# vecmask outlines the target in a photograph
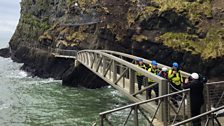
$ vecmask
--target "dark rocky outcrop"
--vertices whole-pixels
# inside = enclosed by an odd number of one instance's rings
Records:
[[[63,80],[63,84],[71,86],[81,86],[79,85],[86,87],[95,89],[93,88],[99,88],[103,86],[107,86],[108,84],[103,80],[97,76],[93,73],[88,70],[85,66],[81,65],[79,65],[79,66],[71,68],[64,73],[62,78]]]
[[[102,49],[115,50],[151,59],[155,59],[164,64],[169,65],[174,61],[178,61],[184,71],[193,72],[200,72],[212,79],[217,80],[223,80],[224,70],[223,64],[224,62],[224,24],[223,9],[224,7],[223,0],[171,0],[167,1],[161,0],[142,1],[138,0],[105,0],[101,1],[91,0],[40,0],[36,1],[30,0],[22,0],[21,5],[21,17],[17,29],[10,42],[10,47],[12,51],[12,59],[18,62],[24,62],[23,69],[30,71],[34,75],[44,77],[53,77],[57,79],[63,79],[64,84],[76,86],[81,85],[92,88],[103,86],[105,83],[81,65],[75,68],[72,60],[67,60],[53,57],[47,48],[79,49]],[[90,83],[86,81],[87,76],[89,80],[95,80]]]
[[[9,58],[11,55],[10,48],[2,48],[4,49],[0,49],[0,56],[5,58]]]

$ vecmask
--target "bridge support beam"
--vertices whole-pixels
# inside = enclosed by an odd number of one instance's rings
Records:
[[[117,62],[113,61],[113,68],[112,66],[113,72],[113,83],[114,81],[114,84],[117,79],[117,70],[116,63]]]

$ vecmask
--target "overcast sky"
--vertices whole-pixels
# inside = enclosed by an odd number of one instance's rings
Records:
[[[11,37],[14,32],[19,20],[20,12],[20,1],[22,0],[0,0],[0,46],[6,46]]]

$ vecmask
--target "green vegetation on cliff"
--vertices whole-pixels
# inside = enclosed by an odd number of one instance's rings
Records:
[[[191,35],[186,33],[180,33],[168,32],[157,38],[157,40],[161,41],[162,40],[166,46],[171,47],[177,50],[183,50],[192,52],[194,54],[199,54],[205,59],[220,57],[224,55],[224,42],[223,44],[224,38],[224,29],[222,28],[213,27],[209,29],[209,30],[206,37],[202,39],[195,35]]]
[[[27,24],[28,24],[33,27],[43,30],[46,30],[50,28],[50,24],[47,22],[44,21],[48,20],[47,17],[43,20],[41,20],[37,18],[30,14],[23,14],[21,18],[22,18],[22,23]]]
[[[205,0],[201,1],[189,2],[186,0],[154,0],[154,1],[159,3],[160,7],[160,12],[163,12],[172,9],[176,10],[179,13],[185,14],[189,19],[189,20],[194,22],[197,21],[204,16],[208,17],[212,17],[211,0]]]
[[[79,46],[79,43],[90,41],[97,39],[96,29],[99,29],[107,31],[111,33],[114,41],[121,43],[128,39],[132,42],[151,42],[160,43],[175,50],[182,51],[187,51],[200,56],[205,59],[214,58],[224,56],[223,41],[223,31],[224,20],[213,20],[213,1],[209,0],[155,0],[149,1],[131,0],[127,1],[125,0],[117,1],[113,0],[109,1],[85,0],[64,0],[66,1],[59,0],[56,8],[56,3],[52,4],[52,2],[41,0],[38,1],[24,0],[21,2],[22,8],[22,13],[21,20],[24,27],[30,28],[34,31],[40,31],[38,34],[39,41],[51,40],[54,46],[59,44],[58,38],[63,40],[64,45],[75,45]],[[78,16],[83,17],[88,14],[95,9],[94,13],[101,15],[99,18],[104,23],[99,25],[69,26],[60,26],[65,22],[75,22]],[[72,11],[78,11],[82,15],[77,15],[77,13],[72,13]],[[29,32],[29,37],[33,37],[32,32]],[[60,18],[56,17],[60,14]],[[139,31],[136,29],[140,27]],[[50,9],[56,9],[53,11]],[[51,13],[55,12],[55,15]],[[80,18],[81,22],[82,18]]]

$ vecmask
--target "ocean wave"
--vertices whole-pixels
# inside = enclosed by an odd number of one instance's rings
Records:
[[[10,107],[10,105],[5,104],[1,104],[3,105],[0,105],[0,110],[6,109]]]
[[[28,73],[24,71],[21,71],[17,74],[19,74],[19,77],[26,78],[24,77],[28,77]]]

